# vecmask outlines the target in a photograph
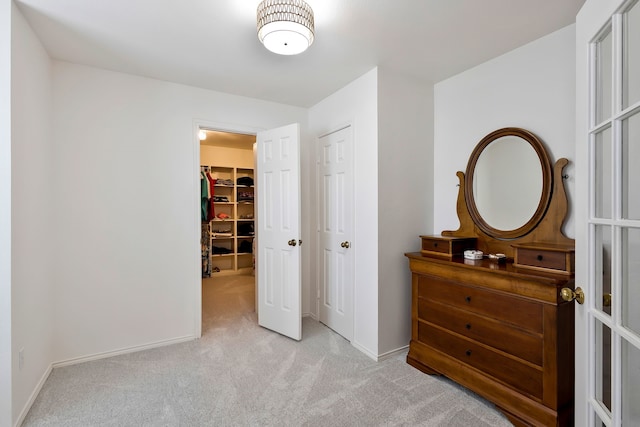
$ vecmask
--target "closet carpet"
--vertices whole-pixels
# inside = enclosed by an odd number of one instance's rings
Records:
[[[252,276],[226,276],[203,280],[203,337],[198,340],[54,369],[26,418],[22,426],[340,426],[511,426],[509,422],[486,401],[446,379],[425,375],[405,363],[405,352],[375,363],[349,344],[346,340],[311,318],[303,318],[303,341],[297,342],[257,326]]]

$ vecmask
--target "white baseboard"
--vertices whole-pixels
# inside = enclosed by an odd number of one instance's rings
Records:
[[[90,361],[102,359],[119,355],[131,353],[180,343],[187,342],[198,338],[194,335],[188,335],[190,336],[185,336],[136,346],[124,348],[116,350],[78,357],[55,362],[51,365],[54,369],[60,367],[67,366]]]
[[[403,347],[386,352],[382,354],[377,355],[369,350],[363,346],[352,340],[351,344],[357,349],[375,361],[379,362],[390,358],[401,352],[406,352],[409,347],[408,345]]]
[[[51,373],[53,368],[52,364],[50,364],[45,371],[28,399],[18,417],[14,426],[17,427],[21,426],[25,418],[32,406],[45,383]]]
[[[378,361],[378,356],[365,347],[359,344],[354,340],[352,341],[351,342],[352,346],[354,347],[363,353],[370,358],[375,361]]]
[[[406,353],[410,345],[406,345],[397,349],[384,353],[378,356],[378,361],[382,361],[390,358],[393,357],[399,353]]]

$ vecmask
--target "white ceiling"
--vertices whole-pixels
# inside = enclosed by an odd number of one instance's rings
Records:
[[[245,96],[305,107],[311,106],[376,66],[387,67],[413,78],[435,83],[575,22],[575,16],[585,0],[307,0],[315,12],[316,38],[311,48],[299,56],[280,56],[267,51],[256,37],[255,16],[257,0],[14,0],[53,58]]]

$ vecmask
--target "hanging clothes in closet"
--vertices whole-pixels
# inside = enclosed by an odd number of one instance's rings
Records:
[[[212,268],[210,260],[211,253],[210,224],[209,222],[212,217],[213,209],[213,205],[211,196],[214,190],[215,180],[212,179],[207,167],[201,167],[200,177],[201,181],[201,191],[200,195],[201,199],[201,239],[202,277],[205,278],[211,277]]]
[[[212,178],[210,174],[210,172],[206,172],[206,174],[209,184],[210,191],[209,193],[208,216],[208,220],[210,221],[215,218],[215,213],[214,202],[215,198],[214,191],[216,183],[216,179]]]
[[[205,174],[205,170],[201,170],[200,174],[201,184],[201,222],[208,222],[208,215],[209,193],[209,188],[208,181]]]
[[[215,207],[214,203],[221,201],[215,195],[215,187],[217,180],[211,176],[208,167],[201,167],[200,177],[201,181],[201,222],[209,222],[215,218]],[[226,196],[224,201],[227,201]]]

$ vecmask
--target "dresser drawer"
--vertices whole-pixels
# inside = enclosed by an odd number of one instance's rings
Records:
[[[574,272],[575,256],[574,248],[561,245],[550,245],[522,244],[520,245],[514,245],[515,250],[514,263],[515,267],[532,268],[542,270],[548,270],[556,273],[571,274]]]
[[[538,399],[542,399],[543,381],[542,370],[506,356],[485,347],[471,340],[463,338],[426,323],[418,322],[418,337],[419,341],[483,372],[521,392],[528,394]]]
[[[420,275],[418,279],[418,297],[431,301],[453,306],[517,326],[536,333],[543,333],[543,321],[542,304],[509,295],[480,288],[463,285],[434,276]]]
[[[468,311],[421,299],[418,304],[418,318],[485,344],[528,361],[542,367],[543,359],[543,341],[540,335],[529,333],[504,323],[495,321]]]
[[[467,249],[474,249],[476,246],[476,238],[462,238],[438,236],[420,236],[421,240],[421,253],[424,255],[430,255],[439,257],[444,256],[451,259],[453,256],[460,255]]]
[[[518,249],[518,264],[526,265],[545,268],[559,270],[566,270],[566,259],[565,254],[558,252],[544,251],[529,249]]]

